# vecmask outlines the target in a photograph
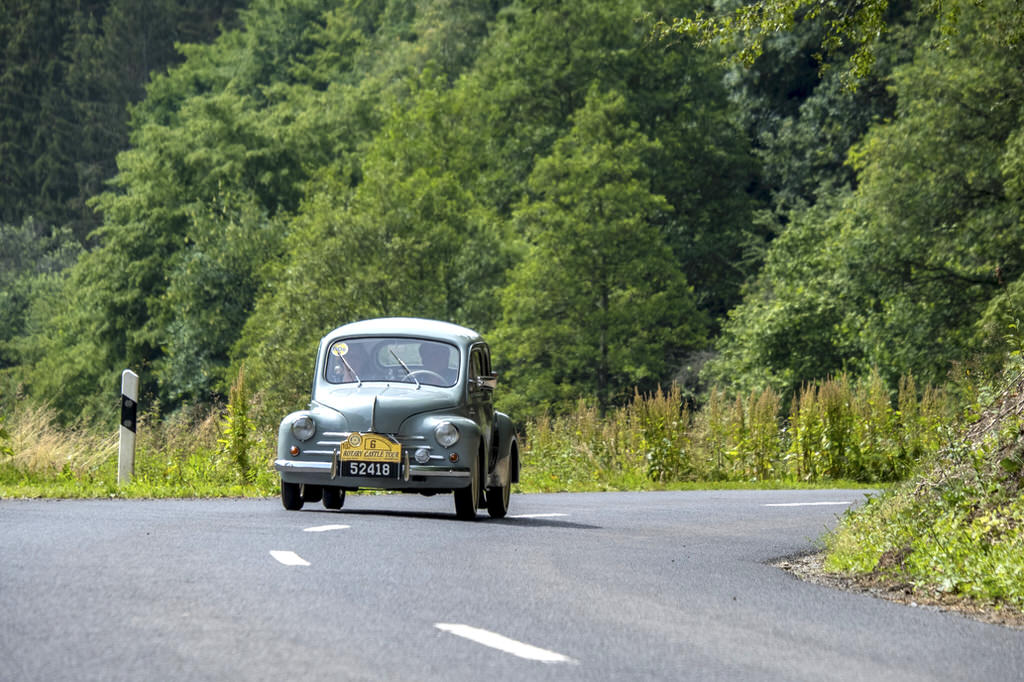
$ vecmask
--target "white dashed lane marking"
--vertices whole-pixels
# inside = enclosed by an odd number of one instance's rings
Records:
[[[295,553],[291,551],[271,550],[270,555],[276,560],[282,564],[288,566],[310,566],[309,562],[303,559]]]
[[[460,624],[436,623],[435,627],[443,631],[522,658],[547,663],[557,663],[578,664],[576,660],[564,655],[517,641],[496,633],[466,625]]]
[[[762,506],[771,507],[789,507],[812,506],[845,506],[853,503],[849,501],[819,501],[817,502],[783,503],[775,503],[765,504]]]
[[[341,530],[351,528],[348,525],[332,524],[329,525],[316,526],[303,529],[305,533],[306,532],[325,532],[337,530]]]

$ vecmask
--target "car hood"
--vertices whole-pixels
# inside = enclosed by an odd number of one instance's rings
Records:
[[[387,385],[366,385],[356,388],[346,387],[323,393],[317,397],[316,402],[339,412],[345,417],[349,429],[353,431],[387,433],[398,433],[402,422],[412,415],[458,406],[454,391],[423,385],[418,389],[413,385]]]

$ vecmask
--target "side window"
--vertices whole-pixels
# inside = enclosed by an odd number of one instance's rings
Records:
[[[472,348],[470,358],[470,371],[469,375],[470,381],[479,377],[491,376],[492,372],[490,363],[489,348],[485,345],[479,345]]]
[[[471,352],[470,361],[470,370],[469,377],[471,380],[486,374],[485,357],[483,350],[479,347],[474,347]]]

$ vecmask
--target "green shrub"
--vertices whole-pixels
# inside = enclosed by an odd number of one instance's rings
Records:
[[[673,385],[667,393],[659,387],[653,395],[643,396],[636,392],[631,403],[625,411],[626,419],[622,427],[626,431],[618,437],[629,442],[629,450],[632,456],[641,458],[647,462],[647,474],[652,480],[661,481],[693,480],[699,476],[699,466],[693,459],[693,448],[691,430],[692,416],[688,406],[683,402],[679,385]]]
[[[833,571],[868,574],[913,585],[915,591],[957,594],[1024,608],[1024,421],[1018,414],[1024,401],[1024,376],[1017,374],[961,439],[941,445],[951,431],[938,428],[951,409],[938,393],[926,391],[917,403],[909,398],[912,388],[908,381],[901,389],[898,414],[900,423],[897,452],[906,460],[899,465],[906,466],[922,453],[913,478],[845,516],[837,529],[826,538],[826,568]]]
[[[645,489],[703,482],[736,483],[854,481],[867,483],[896,480],[907,474],[918,460],[939,447],[956,413],[944,392],[927,388],[920,396],[912,379],[903,380],[894,405],[877,373],[856,384],[845,375],[803,387],[784,415],[780,396],[769,388],[731,397],[714,387],[699,410],[687,403],[677,385],[648,394],[635,393],[629,404],[603,412],[583,399],[569,413],[545,416],[527,422],[523,431],[520,491]],[[183,408],[170,415],[143,414],[139,421],[134,482],[126,488],[116,487],[117,435],[92,429],[59,427],[51,409],[23,405],[5,422],[10,453],[0,457],[0,479],[9,487],[30,480],[33,487],[51,485],[55,495],[91,494],[109,490],[125,495],[273,494],[278,480],[272,466],[276,440],[276,419],[270,418],[259,397],[249,393],[244,370],[238,371],[226,408]]]
[[[12,458],[14,453],[10,443],[10,435],[6,428],[6,415],[0,414],[0,462],[8,458]]]
[[[786,460],[795,468],[796,478],[807,481],[817,481],[823,470],[824,450],[824,417],[821,403],[817,400],[818,388],[814,385],[804,385],[798,397],[794,398],[790,411],[789,426],[789,447]]]
[[[254,430],[247,430],[243,441],[236,432],[222,430],[221,423],[229,419],[218,410],[200,410],[185,408],[161,418],[149,412],[140,416],[137,433],[134,476],[130,485],[118,486],[117,479],[118,433],[94,427],[63,427],[58,424],[54,411],[44,406],[21,403],[8,418],[10,454],[0,458],[0,496],[94,497],[98,496],[171,497],[272,494],[276,489],[276,477],[270,465],[273,455],[265,445],[267,437]],[[243,471],[229,449],[232,439],[245,446],[248,468]]]

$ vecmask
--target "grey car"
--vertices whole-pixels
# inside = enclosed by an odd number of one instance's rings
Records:
[[[321,502],[326,509],[341,509],[348,491],[377,488],[425,494],[454,493],[455,513],[459,519],[476,519],[478,509],[485,506],[492,518],[504,518],[509,506],[511,485],[519,480],[519,451],[517,438],[511,418],[493,408],[493,395],[498,379],[492,371],[489,347],[477,332],[451,323],[413,318],[382,318],[349,323],[328,333],[319,344],[309,408],[289,414],[280,424],[275,468],[281,475],[281,502],[287,510],[300,510],[306,502]]]

